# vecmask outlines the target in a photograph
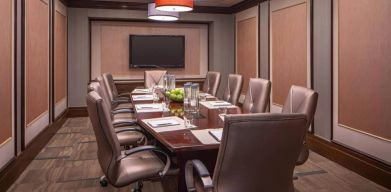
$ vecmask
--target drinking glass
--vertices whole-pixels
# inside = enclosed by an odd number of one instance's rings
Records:
[[[162,117],[168,117],[170,116],[169,101],[168,99],[168,103],[165,99],[164,102],[162,104]]]
[[[201,102],[205,102],[206,100],[206,94],[204,93],[205,94],[200,94],[200,100]]]
[[[219,116],[222,122],[223,123],[224,123],[224,119],[227,114],[227,108],[225,107],[220,107],[218,108],[219,114]]]
[[[193,112],[188,111],[190,112],[185,112],[184,117],[183,115],[184,123],[185,127],[188,128],[192,128],[193,126],[194,121],[194,117],[192,113]]]
[[[197,116],[199,113],[199,84],[197,83],[191,85],[191,96],[190,105],[192,109],[192,110]]]
[[[185,112],[189,112],[190,110],[191,105],[190,107],[191,93],[191,82],[190,84],[189,82],[184,84],[184,100],[183,98],[184,110]]]

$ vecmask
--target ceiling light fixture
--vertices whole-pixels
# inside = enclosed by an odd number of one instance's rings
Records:
[[[192,11],[193,9],[193,0],[155,0],[156,5],[156,9],[163,11],[176,12],[183,12]]]
[[[179,13],[175,12],[170,12],[157,10],[155,7],[155,3],[150,3],[148,6],[148,18],[152,20],[165,21],[175,21],[179,19]]]

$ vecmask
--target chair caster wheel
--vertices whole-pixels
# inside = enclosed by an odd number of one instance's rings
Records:
[[[105,177],[101,177],[99,182],[100,182],[101,187],[107,187],[108,186],[108,182],[106,178]]]

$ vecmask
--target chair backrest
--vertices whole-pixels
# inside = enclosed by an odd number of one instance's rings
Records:
[[[211,71],[207,72],[206,78],[203,84],[203,88],[202,90],[203,92],[211,94],[211,95],[216,96],[216,94],[218,90],[220,83],[221,77],[220,72],[214,72]]]
[[[267,80],[259,78],[252,78],[249,80],[249,84],[244,102],[242,108],[244,113],[265,113],[269,104],[270,98],[271,82]]]
[[[100,166],[104,174],[111,183],[115,182],[118,171],[118,165],[117,160],[121,155],[121,151],[119,142],[113,127],[110,119],[109,110],[104,103],[106,102],[101,98],[97,92],[93,91],[87,94],[87,106],[89,115],[93,128],[95,134],[98,147],[97,155]]]
[[[107,93],[111,101],[113,101],[117,96],[118,98],[118,92],[116,88],[114,80],[112,74],[108,73],[104,73],[102,76],[97,78],[97,81],[102,82],[104,83],[101,83],[101,86],[104,86],[107,91]]]
[[[104,103],[109,110],[112,110],[112,106],[110,98],[108,95],[107,91],[104,86],[104,84],[102,87],[103,81],[101,77],[97,77],[95,82],[90,83],[88,86],[88,90],[89,92],[94,91],[98,93],[105,102]]]
[[[242,75],[236,74],[229,74],[226,88],[223,96],[223,100],[224,100],[233,104],[233,105],[237,105],[239,96],[240,96],[242,88],[243,83],[243,79]]]
[[[317,107],[318,93],[310,89],[304,87],[298,86],[293,86],[295,85],[291,86],[291,87],[283,107],[282,112],[283,113],[287,114],[292,113],[297,113],[306,114],[308,122],[307,123],[307,129],[308,129],[313,120],[316,110]]]
[[[145,88],[149,88],[153,86],[154,85],[163,85],[164,80],[163,80],[164,75],[168,72],[164,70],[154,70],[152,71],[145,71],[144,74],[144,86]]]
[[[305,127],[306,123],[306,116],[302,114],[276,114],[264,113],[262,114],[252,114],[230,115],[226,116],[222,139],[215,168],[213,177],[214,189],[218,192],[253,191],[294,192],[292,177],[296,161],[300,151],[306,131]]]

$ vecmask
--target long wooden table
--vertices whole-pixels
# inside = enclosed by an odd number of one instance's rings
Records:
[[[157,132],[147,124],[142,121],[144,119],[161,118],[164,112],[148,112],[138,113],[137,109],[135,114],[139,124],[152,136],[158,141],[158,145],[164,148],[176,157],[177,164],[179,169],[178,182],[178,191],[183,192],[187,191],[185,180],[185,165],[188,160],[199,159],[205,164],[211,174],[213,174],[219,148],[219,144],[203,144],[195,137],[189,129],[165,132]],[[210,109],[200,104],[200,117],[195,119],[193,123],[198,127],[191,129],[193,130],[217,128],[223,128],[223,123],[220,119],[218,109]],[[233,107],[231,108],[227,108],[227,114],[234,114],[241,113],[240,107]],[[170,108],[183,108],[183,103],[171,103]],[[144,103],[152,103],[152,101],[132,101],[133,105]]]

